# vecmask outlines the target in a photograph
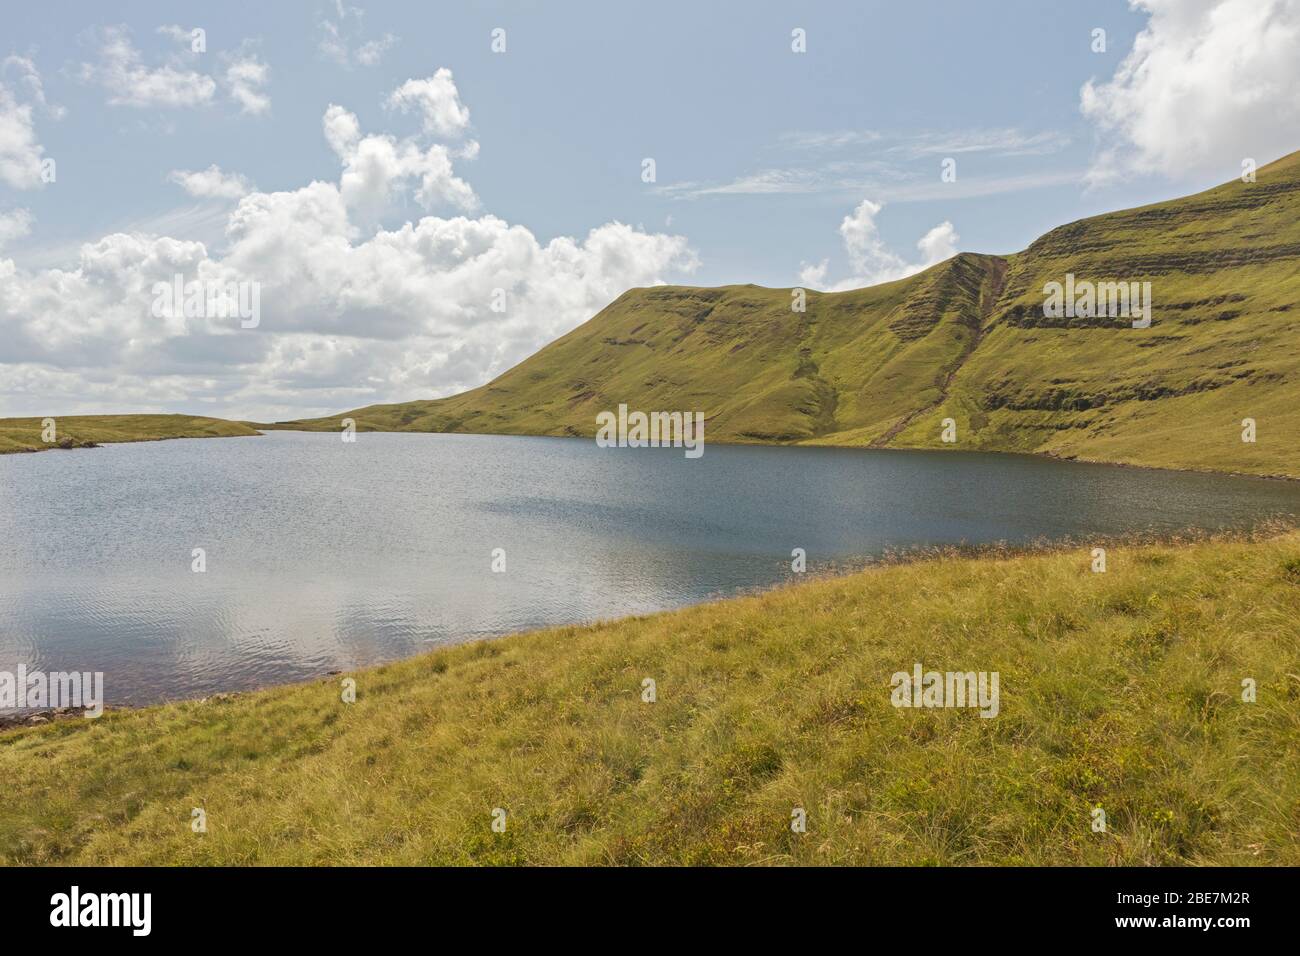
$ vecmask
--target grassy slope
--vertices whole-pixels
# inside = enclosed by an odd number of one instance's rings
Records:
[[[707,439],[944,447],[1040,452],[1143,464],[1300,476],[1300,194],[1300,152],[1260,170],[1256,184],[1231,183],[1192,197],[1083,220],[1052,231],[1014,257],[963,255],[906,280],[842,294],[809,294],[806,314],[791,312],[789,291],[748,286],[713,289],[659,287],[629,291],[588,322],[483,387],[446,399],[374,406],[293,426],[332,430],[345,415],[366,429],[592,435],[597,412],[624,402],[644,410],[702,410],[708,415]],[[1128,321],[1067,320],[1049,328],[1042,317],[1043,285],[1068,273],[1093,281],[1151,281],[1154,304],[1152,328],[1134,331]],[[959,422],[957,445],[940,445],[940,422],[949,415]],[[1240,442],[1241,420],[1249,416],[1259,423],[1256,444]]]
[[[363,863],[486,862],[1300,864],[1300,533],[1257,541],[1112,548],[1107,574],[1091,574],[1086,549],[997,559],[944,557],[613,624],[558,629],[454,648],[357,674],[359,700],[342,705],[337,680],[0,733],[0,859],[10,863]],[[1002,714],[988,721],[966,710],[897,710],[889,705],[889,675],[919,662],[938,670],[999,670]],[[1089,813],[1096,804],[1108,811],[1110,833],[1092,833]],[[788,830],[794,806],[807,808],[807,835]],[[507,833],[489,830],[493,807],[509,810]],[[193,807],[207,808],[208,833],[189,830]],[[1258,681],[1258,703],[1240,701],[1241,679]],[[641,680],[658,680],[658,702],[641,703]]]
[[[62,444],[49,444],[42,440],[42,418],[16,418],[0,419],[0,454],[11,452],[31,452],[63,447],[83,447],[90,443],[131,442],[183,438],[244,436],[260,434],[248,424],[212,418],[178,415],[101,415],[56,417],[56,436]]]
[[[706,411],[706,439],[738,441],[799,441],[833,436],[844,444],[878,436],[917,405],[938,400],[943,370],[956,366],[978,329],[980,288],[1000,267],[1000,259],[964,254],[909,279],[845,293],[808,293],[805,313],[792,312],[790,291],[744,286],[704,289],[661,287],[629,291],[588,322],[484,387],[447,399],[370,407],[347,413],[363,429],[592,435],[596,413],[626,400],[633,408]],[[310,427],[337,428],[340,416],[305,423]]]
[[[1192,197],[1087,219],[1051,231],[1012,260],[1001,302],[986,324],[981,344],[955,380],[948,403],[897,437],[900,444],[937,445],[939,417],[956,417],[965,447],[1046,452],[1143,464],[1300,476],[1300,156],[1298,152],[1261,170],[1256,184],[1233,182]],[[1152,328],[1134,331],[1128,321],[1063,320],[1054,328],[1042,315],[1043,285],[1072,271],[1079,279],[1150,281],[1154,303]],[[1241,442],[1241,421],[1248,416],[1258,421],[1258,440],[1254,445]]]

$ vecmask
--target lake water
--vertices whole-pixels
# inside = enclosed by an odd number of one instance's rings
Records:
[[[805,548],[811,570],[910,546],[1249,525],[1271,515],[1300,514],[1300,483],[1159,472],[993,454],[709,445],[701,459],[687,460],[680,449],[603,449],[586,439],[362,433],[349,445],[336,434],[275,432],[259,437],[111,445],[95,450],[0,456],[0,669],[103,671],[109,704],[138,704],[297,680],[415,654],[439,645],[551,624],[580,622],[670,608],[788,579],[792,548]],[[492,572],[492,551],[505,549],[505,573]],[[195,548],[205,549],[206,572],[192,571]]]

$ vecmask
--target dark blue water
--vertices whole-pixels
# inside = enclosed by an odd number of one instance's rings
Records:
[[[1300,514],[1300,484],[1121,468],[979,453],[709,446],[701,459],[687,460],[680,449],[603,449],[578,439],[361,433],[352,445],[331,434],[274,432],[262,437],[113,445],[91,450],[0,456],[0,669],[103,671],[109,703],[142,703],[295,680],[414,654],[437,645],[550,624],[586,621],[673,607],[787,579],[793,548],[806,549],[810,570],[910,546],[1113,534],[1134,530],[1243,527],[1275,514]],[[206,572],[192,572],[194,548],[206,552]],[[505,551],[505,572],[492,572],[492,551]]]

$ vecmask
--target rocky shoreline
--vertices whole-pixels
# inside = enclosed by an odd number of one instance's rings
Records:
[[[38,726],[64,720],[76,718],[84,719],[86,708],[82,707],[62,707],[60,708],[36,710],[19,713],[4,714],[0,712],[0,732],[19,727]]]

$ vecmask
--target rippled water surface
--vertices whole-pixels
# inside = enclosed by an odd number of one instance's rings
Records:
[[[1134,530],[1238,527],[1275,514],[1300,514],[1300,484],[1140,470],[979,453],[709,446],[701,459],[687,460],[679,449],[598,449],[592,441],[518,437],[362,433],[349,445],[334,434],[275,432],[262,437],[112,445],[93,450],[0,456],[0,669],[103,670],[109,703],[141,703],[301,679],[417,653],[441,644],[550,624],[585,621],[678,606],[787,578],[792,547],[806,548],[811,569],[907,546],[1117,533]],[[506,550],[506,572],[490,570],[494,548]],[[206,551],[206,573],[191,571],[194,548]]]

